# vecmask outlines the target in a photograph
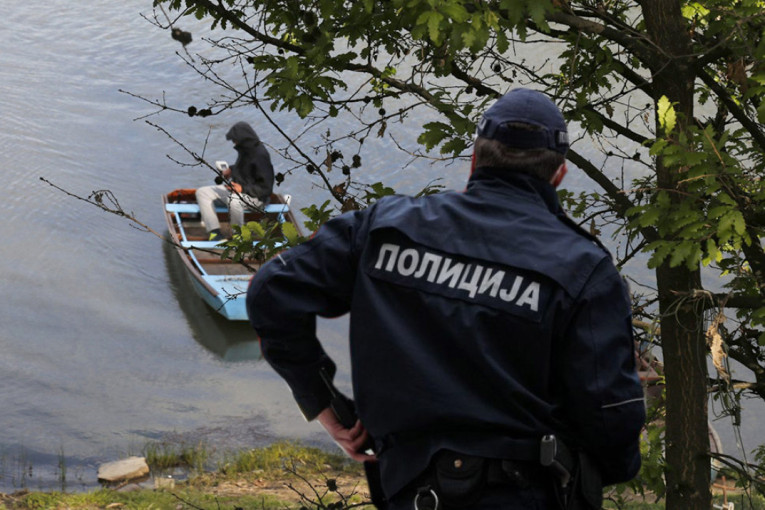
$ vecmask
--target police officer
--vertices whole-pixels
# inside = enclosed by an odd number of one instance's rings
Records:
[[[415,198],[402,196],[386,197],[363,211],[344,214],[326,223],[311,240],[273,259],[255,275],[246,299],[251,324],[260,336],[263,355],[288,384],[306,419],[318,419],[338,444],[355,460],[377,462],[385,505],[393,509],[453,508],[554,509],[565,505],[598,508],[601,486],[631,479],[639,469],[639,434],[645,418],[643,394],[635,369],[629,294],[607,251],[592,236],[577,227],[561,210],[555,189],[566,173],[567,129],[560,111],[546,95],[520,87],[505,95],[486,111],[477,129],[471,176],[466,190]],[[354,397],[359,420],[348,429],[330,408],[332,394],[321,373],[333,376],[336,368],[316,337],[315,317],[335,317],[350,311],[350,346]],[[566,485],[560,471],[540,465],[540,440],[553,437],[583,462],[564,465],[573,478]],[[374,440],[374,457],[362,449],[370,435]],[[573,492],[588,493],[584,503]]]

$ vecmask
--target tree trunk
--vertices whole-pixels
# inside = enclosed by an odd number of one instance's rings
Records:
[[[711,508],[709,445],[707,418],[707,391],[706,346],[703,321],[703,308],[690,300],[683,301],[681,297],[692,290],[701,288],[699,271],[682,266],[671,268],[667,261],[656,270],[661,318],[661,333],[666,381],[666,456],[667,510],[707,510]],[[676,0],[643,0],[641,4],[648,33],[656,47],[655,61],[649,64],[653,75],[654,101],[665,95],[672,102],[678,115],[677,131],[686,129],[694,110],[694,80],[692,46],[686,20],[682,17],[680,1]],[[678,168],[667,168],[659,158],[656,169],[658,189],[668,190],[672,201],[683,201]],[[661,132],[657,121],[657,134]]]
[[[657,269],[661,314],[661,333],[666,381],[666,423],[665,440],[667,467],[665,475],[667,486],[667,510],[707,510],[711,508],[709,445],[707,422],[707,394],[706,345],[703,333],[703,316],[697,302],[690,300],[682,303],[672,291],[684,291],[699,287],[699,273],[683,267],[670,268],[665,264]]]

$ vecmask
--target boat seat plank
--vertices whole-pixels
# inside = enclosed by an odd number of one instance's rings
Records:
[[[224,247],[220,241],[181,241],[180,244],[183,248],[201,248],[205,249],[218,248],[223,249]]]
[[[194,240],[190,241],[181,241],[180,243],[181,247],[186,248],[195,249],[193,248],[210,249],[214,248],[221,249],[225,248],[225,245],[220,241],[213,241]],[[279,242],[274,244],[275,248],[281,247],[284,243]],[[254,241],[253,246],[257,245],[259,241]]]
[[[173,213],[188,214],[196,214],[200,213],[198,204],[192,203],[167,203],[165,205],[166,211]],[[289,210],[289,206],[285,204],[270,204],[265,207],[265,212],[272,214],[287,213]],[[224,213],[228,211],[227,207],[216,205],[216,212],[220,213]]]

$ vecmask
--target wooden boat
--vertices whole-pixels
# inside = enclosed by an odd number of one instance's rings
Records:
[[[220,257],[225,246],[216,241],[208,241],[205,227],[202,223],[194,189],[178,189],[162,196],[163,206],[171,242],[183,262],[195,290],[210,307],[227,319],[236,321],[247,320],[245,301],[247,288],[254,273],[262,264],[254,259],[245,259],[242,263]],[[291,222],[300,233],[300,229],[289,206],[290,196],[273,194],[269,205],[265,208],[265,212],[245,211],[245,222],[261,220],[266,217],[281,223]],[[231,231],[227,208],[219,206],[216,209],[224,234]]]

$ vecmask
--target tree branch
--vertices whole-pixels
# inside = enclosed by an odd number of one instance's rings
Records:
[[[628,219],[627,211],[635,205],[626,197],[625,193],[588,160],[575,151],[569,150],[566,158],[583,170],[586,175],[600,186],[612,200],[614,204],[615,212],[623,218]],[[651,242],[659,238],[655,229],[646,227],[640,229],[640,232],[647,241]]]
[[[578,31],[599,35],[622,46],[624,48],[632,53],[644,63],[655,61],[658,49],[646,36],[632,32],[620,31],[610,28],[602,24],[587,20],[573,14],[568,14],[561,11],[556,11],[547,15],[548,21],[559,23],[570,27]]]
[[[751,119],[741,107],[730,96],[723,86],[712,77],[707,70],[702,69],[697,74],[704,84],[709,87],[726,107],[738,122],[751,134],[753,139],[758,146],[761,152],[765,152],[765,132],[762,131],[757,123]]]
[[[257,40],[267,44],[293,52],[302,56],[306,52],[299,46],[289,43],[284,40],[269,36],[260,32],[238,17],[237,14],[227,9],[222,2],[214,3],[209,0],[193,0],[193,4],[202,5],[212,13],[217,14],[218,18],[227,21],[232,25],[248,34]]]

